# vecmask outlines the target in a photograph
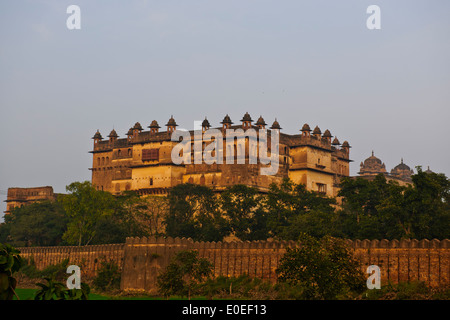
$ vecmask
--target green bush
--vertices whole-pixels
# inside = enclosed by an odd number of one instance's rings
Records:
[[[450,300],[450,287],[431,288],[424,282],[413,281],[411,282],[402,282],[398,284],[393,284],[389,283],[381,286],[381,289],[368,290],[361,295],[361,299],[374,300]]]
[[[69,258],[64,259],[62,262],[57,264],[48,266],[42,270],[37,270],[33,257],[32,256],[29,260],[25,259],[23,264],[19,271],[23,275],[31,279],[46,278],[53,278],[59,281],[66,279],[67,275],[66,271],[69,263]]]
[[[346,244],[344,240],[326,236],[320,239],[316,239],[303,233],[300,238],[301,247],[292,249],[288,248],[286,252],[280,261],[280,265],[277,270],[279,282],[297,286],[302,289],[302,299],[338,299],[353,296],[364,291],[366,279],[359,266],[358,262],[353,256]]]
[[[173,295],[178,295],[190,297],[193,289],[208,278],[212,273],[212,269],[213,265],[206,259],[198,257],[198,253],[195,249],[188,251],[181,251],[177,253],[171,263],[167,267],[163,273],[158,276],[157,283],[159,293],[167,297]]]
[[[52,278],[45,278],[48,284],[38,283],[35,285],[42,287],[35,294],[34,300],[89,300],[90,287],[85,283],[81,283],[81,289],[69,289],[62,283],[56,281]]]
[[[101,266],[96,277],[93,282],[94,287],[100,290],[105,291],[114,291],[120,289],[121,273],[117,264],[113,261],[108,262],[106,261],[102,261]]]
[[[17,284],[17,280],[13,276],[20,268],[23,262],[21,256],[19,255],[20,251],[9,245],[0,243],[0,300],[12,300],[15,293],[15,289]]]

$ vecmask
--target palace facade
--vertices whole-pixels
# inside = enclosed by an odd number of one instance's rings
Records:
[[[299,134],[288,134],[281,132],[280,124],[275,120],[269,129],[261,116],[255,123],[247,112],[236,126],[227,114],[216,129],[221,131],[223,136],[223,148],[221,152],[224,158],[223,164],[198,164],[174,163],[171,156],[172,150],[179,142],[171,139],[178,126],[173,116],[167,122],[165,131],[161,131],[158,122],[153,120],[145,131],[139,122],[129,129],[124,138],[120,138],[114,128],[104,140],[98,129],[93,138],[94,146],[91,152],[93,157],[92,168],[92,183],[98,189],[117,194],[127,190],[133,190],[141,194],[166,194],[171,187],[183,183],[191,183],[204,185],[220,191],[233,184],[243,184],[255,187],[262,192],[267,192],[270,184],[281,182],[283,178],[289,178],[296,183],[303,183],[309,190],[313,190],[328,196],[337,196],[340,177],[349,176],[349,157],[350,145],[346,140],[341,144],[337,138],[332,136],[329,130],[322,131],[316,126],[312,131],[308,124],[303,125]],[[238,149],[242,147],[235,138],[232,143],[226,141],[227,129],[241,129],[245,132],[250,129],[254,129],[259,137],[259,131],[266,128],[268,149],[270,153],[272,131],[276,129],[279,134],[279,171],[273,175],[261,175],[260,170],[263,165],[259,162],[255,164],[248,163],[249,155],[253,152],[249,138],[245,138],[245,150]],[[224,157],[231,152],[235,159],[238,160],[239,151],[244,155],[245,164],[228,163]],[[206,117],[202,124],[201,135],[212,127]],[[200,131],[188,131],[192,137],[198,135]],[[209,144],[202,143],[202,151]],[[194,158],[194,147],[190,157]]]

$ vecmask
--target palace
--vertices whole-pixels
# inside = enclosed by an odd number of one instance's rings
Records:
[[[360,167],[359,177],[366,178],[364,179],[372,180],[379,174],[383,174],[389,182],[392,180],[401,185],[407,185],[412,183],[411,175],[414,174],[413,170],[407,165],[403,162],[403,158],[401,159],[401,163],[396,166],[389,172],[386,170],[386,166],[380,159],[375,156],[372,150],[372,155],[368,158],[361,162]],[[429,173],[432,172],[429,168],[425,172]]]
[[[283,178],[289,178],[296,183],[303,183],[309,190],[313,190],[328,196],[337,196],[340,177],[349,176],[349,153],[350,145],[346,140],[342,143],[327,130],[322,133],[318,126],[312,131],[308,124],[304,124],[299,133],[292,135],[280,132],[282,128],[276,119],[267,131],[267,139],[270,140],[272,130],[276,130],[279,135],[279,168],[275,175],[260,175],[261,163],[251,164],[247,161],[243,164],[216,163],[212,164],[199,163],[179,164],[174,163],[171,156],[172,150],[179,142],[171,140],[171,136],[177,129],[177,124],[172,115],[166,125],[167,131],[161,131],[157,121],[153,119],[146,132],[138,121],[129,131],[121,139],[113,128],[105,141],[98,129],[93,138],[94,146],[91,152],[93,156],[92,175],[92,184],[98,189],[117,194],[127,190],[133,190],[142,195],[149,194],[166,194],[171,187],[183,183],[205,184],[218,192],[233,184],[243,184],[255,187],[262,192],[267,192],[270,184],[281,182]],[[247,112],[241,120],[241,124],[235,125],[227,114],[217,129],[221,131],[224,140],[222,154],[232,151],[235,159],[239,153],[235,151],[240,148],[234,138],[232,145],[225,141],[227,129],[241,129],[245,132],[250,129],[254,129],[258,135],[260,130],[266,129],[266,124],[262,116],[255,123]],[[245,142],[244,159],[248,160],[252,151],[248,137]],[[202,124],[202,132],[212,128],[206,117]],[[193,130],[188,132],[194,137],[198,131]],[[207,145],[203,143],[203,150]],[[270,153],[270,143],[268,147]]]

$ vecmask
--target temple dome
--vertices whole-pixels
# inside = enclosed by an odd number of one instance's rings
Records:
[[[372,175],[382,173],[384,174],[387,173],[385,166],[385,165],[380,159],[375,156],[374,157],[374,153],[372,150],[372,155],[363,162],[360,166],[360,170],[359,174],[362,175]]]
[[[409,166],[404,163],[402,157],[401,162],[401,163],[396,166],[392,169],[390,173],[392,177],[393,176],[404,180],[409,180],[411,179],[411,175],[414,173]]]

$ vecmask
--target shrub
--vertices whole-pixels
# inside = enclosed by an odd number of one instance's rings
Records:
[[[12,300],[15,294],[15,288],[17,284],[17,280],[13,276],[20,268],[23,262],[21,256],[19,255],[20,251],[11,246],[7,244],[0,244],[0,300]]]
[[[302,290],[302,299],[335,299],[352,295],[352,294],[364,292],[366,279],[364,275],[360,269],[359,264],[350,251],[344,240],[326,236],[321,239],[316,239],[305,234],[300,237],[301,247],[293,249],[288,248],[286,253],[281,259],[279,268],[277,269],[278,279],[281,283],[297,286]]]
[[[157,277],[157,284],[159,293],[167,297],[171,295],[177,295],[188,296],[190,299],[191,292],[194,287],[209,277],[212,273],[212,264],[206,259],[202,258],[198,258],[198,252],[194,250],[189,251],[182,251],[178,252],[171,263],[170,263],[162,274]]]
[[[88,300],[89,298],[90,289],[88,285],[84,283],[81,283],[81,289],[70,289],[66,288],[64,284],[58,282],[51,278],[45,278],[48,284],[38,283],[36,285],[41,287],[41,290],[36,291],[34,299],[37,300]]]
[[[108,262],[106,261],[102,261],[101,266],[96,277],[93,282],[94,287],[100,290],[105,291],[112,291],[120,289],[121,273],[117,264],[113,261]]]

